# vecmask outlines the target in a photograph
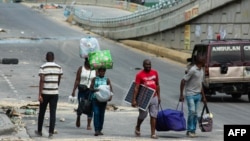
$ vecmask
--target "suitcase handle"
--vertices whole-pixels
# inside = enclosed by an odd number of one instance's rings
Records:
[[[202,118],[204,114],[205,109],[206,111],[206,113],[210,113],[208,108],[207,104],[204,104],[201,114],[201,117],[199,121],[201,122]]]
[[[180,103],[181,103],[181,110],[183,113],[183,103],[185,102],[181,102],[179,101],[176,108],[177,111]],[[157,105],[161,108],[157,108],[160,109],[162,111],[163,110],[161,104]],[[159,111],[159,110],[158,109],[158,111]]]
[[[182,102],[179,101],[177,105],[176,110],[178,110],[179,105],[181,102],[181,111],[183,111],[183,103],[185,102],[181,101]]]
[[[207,104],[204,104],[202,111],[201,116],[203,116],[205,109],[206,111],[206,113],[210,113],[208,108]]]
[[[161,104],[159,102],[158,107],[161,107],[159,108],[158,109],[158,113],[160,108],[161,112],[163,110]]]

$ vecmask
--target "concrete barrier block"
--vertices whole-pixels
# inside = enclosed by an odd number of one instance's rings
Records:
[[[121,40],[120,42],[124,44],[140,50],[142,50],[149,53],[155,54],[156,56],[160,56],[166,58],[168,58],[175,61],[186,64],[187,62],[187,58],[191,57],[191,54],[175,50],[174,50],[167,48],[158,46],[153,44],[148,44],[150,43],[145,42],[130,40]]]
[[[14,132],[15,128],[14,124],[12,123],[8,117],[4,114],[0,113],[0,135],[9,134],[13,132]]]

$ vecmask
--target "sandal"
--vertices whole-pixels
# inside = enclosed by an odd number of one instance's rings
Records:
[[[135,134],[136,136],[140,136],[141,134],[139,130],[135,127]]]
[[[93,129],[89,126],[88,125],[87,130],[91,130]]]
[[[151,138],[154,139],[158,139],[158,136],[156,135],[151,135]]]

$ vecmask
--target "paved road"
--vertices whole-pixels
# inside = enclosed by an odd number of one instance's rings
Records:
[[[129,106],[123,106],[117,108],[120,110],[114,111],[108,109],[106,113],[105,124],[103,131],[105,135],[101,137],[93,137],[93,130],[91,131],[86,130],[86,117],[82,117],[82,125],[80,129],[75,127],[75,114],[73,109],[76,108],[76,105],[69,104],[64,99],[64,102],[60,102],[58,108],[56,129],[58,133],[55,135],[53,140],[116,140],[150,140],[150,134],[149,119],[146,120],[142,127],[142,137],[138,138],[134,136],[134,128],[137,116],[137,109],[132,108]],[[9,135],[4,135],[0,137],[0,138],[8,140],[15,140],[19,139],[26,140],[47,140],[48,132],[47,134],[48,127],[45,125],[48,125],[48,119],[45,120],[44,135],[42,138],[35,136],[34,131],[38,125],[36,124],[37,118],[37,114],[27,115],[26,113],[25,115],[26,109],[17,109],[23,105],[31,104],[31,102],[26,100],[21,100],[26,98],[20,95],[16,92],[18,99],[7,98],[7,93],[1,95],[3,100],[0,105],[8,105],[12,107],[17,107],[16,111],[20,114],[22,114],[22,122],[20,123],[18,118],[13,120],[17,121],[18,126],[14,129],[18,131],[17,134]],[[57,21],[61,24],[69,24],[62,21],[66,18],[62,16],[63,10],[47,9],[44,13],[49,17]],[[158,140],[166,140],[168,137],[172,140],[186,140],[185,133],[179,132],[177,133],[171,132],[167,133],[159,133],[160,139]],[[6,74],[2,73],[2,78],[6,79],[3,81],[12,82],[5,76]],[[36,105],[34,109],[37,109],[37,101],[32,104]],[[11,69],[13,66],[4,66]],[[6,118],[3,113],[1,117]],[[36,85],[32,85],[36,88]],[[13,128],[12,126],[7,128]],[[9,121],[5,123],[10,123]],[[33,96],[30,98],[33,99]],[[45,116],[48,117],[48,115]]]
[[[82,125],[80,129],[75,127],[75,114],[73,110],[77,106],[67,103],[67,97],[70,91],[72,83],[69,78],[64,77],[64,82],[62,89],[65,96],[61,98],[58,108],[56,130],[58,131],[53,140],[121,140],[150,140],[149,119],[146,120],[142,127],[142,137],[138,138],[134,136],[134,127],[137,115],[137,109],[132,108],[121,104],[121,98],[117,97],[116,96],[113,102],[120,106],[117,111],[107,110],[104,129],[104,136],[96,137],[93,136],[93,131],[86,130],[86,118],[82,116]],[[42,61],[36,58],[42,58],[43,55],[38,48],[51,49],[50,47],[36,46],[34,50],[33,54],[29,54],[28,50],[35,47],[29,46],[21,48],[17,45],[5,45],[6,47],[1,46],[1,56],[2,55],[11,55],[13,51],[23,60],[19,66],[2,66],[0,71],[1,79],[1,90],[0,94],[1,105],[9,105],[13,107],[18,107],[32,103],[37,106],[37,101],[32,102],[33,99],[36,99],[37,87],[37,73],[34,72]],[[248,110],[248,104],[246,99],[244,98],[236,103],[229,103],[231,102],[228,97],[219,97],[216,99],[223,99],[224,103],[220,104],[220,100],[214,101],[210,104],[216,118],[214,126],[214,131],[211,133],[202,133],[198,131],[198,137],[194,139],[187,138],[184,132],[158,132],[159,140],[184,141],[194,140],[198,141],[202,140],[207,141],[223,140],[223,125],[230,123],[239,123],[244,124],[249,123],[249,113],[243,112]],[[130,54],[129,53],[132,53],[129,48],[118,48],[117,44],[111,41],[107,43],[105,42],[104,47],[111,49],[115,52],[114,58],[120,61],[114,68],[112,76],[112,80],[120,83],[115,85],[117,94],[122,95],[123,91],[131,80],[134,74],[133,67],[137,66],[141,59],[142,58],[150,56],[149,54],[143,54],[142,52]],[[160,74],[162,74],[162,91],[168,95],[163,98],[164,107],[175,106],[177,97],[176,94],[178,91],[175,86],[178,86],[180,74],[182,74],[184,65],[165,63],[166,60],[160,59],[152,56],[152,61],[154,61],[154,67],[160,70]],[[37,115],[26,115],[24,109],[17,109],[18,112],[22,114],[22,118],[24,123],[20,123],[16,125],[17,134],[11,134],[0,136],[0,139],[11,140],[47,140],[47,133],[48,127],[44,126],[44,136],[41,138],[35,136],[34,131],[36,128]],[[76,56],[73,52],[72,48],[68,48],[69,43],[65,41],[62,45],[60,49],[56,49],[59,53],[63,53],[64,56],[60,56],[57,60],[64,65],[63,67],[68,69],[65,76],[71,76],[73,73],[72,69],[74,66],[71,59]],[[64,22],[65,18],[61,15],[63,11],[50,9],[45,11],[46,15],[62,24],[69,26],[69,24]],[[124,66],[130,67],[127,71],[131,76],[131,78],[117,79],[120,78],[120,74],[127,74],[124,70]],[[14,81],[17,79],[11,76],[18,76],[19,75],[30,81]],[[127,58],[122,57],[124,52],[128,53]],[[51,46],[58,42],[47,42]],[[105,39],[98,38],[103,44]],[[29,95],[30,98],[19,94]],[[72,28],[81,29],[74,26],[70,26]],[[47,125],[48,120],[46,120],[44,125]],[[79,33],[74,32],[74,36]],[[63,117],[66,121],[61,121]],[[58,19],[59,15],[63,17]],[[133,57],[134,61],[130,62]],[[81,63],[77,61],[73,63]],[[69,83],[65,83],[66,79]],[[4,54],[2,51],[7,51]],[[127,66],[129,64],[132,66]]]
[[[137,114],[137,109],[132,108],[128,107],[118,107],[119,111],[115,111],[107,110],[105,124],[104,130],[105,136],[99,137],[98,138],[93,136],[93,130],[91,131],[86,130],[86,117],[82,118],[82,127],[79,129],[75,127],[75,114],[73,110],[77,105],[71,105],[66,102],[67,101],[65,97],[61,97],[62,100],[59,104],[56,129],[58,133],[54,138],[54,140],[120,140],[148,140],[150,136],[149,125],[148,119],[146,120],[142,130],[142,138],[135,138],[133,131],[136,120]],[[0,72],[3,84],[1,87],[3,87],[1,94],[1,105],[7,105],[11,107],[15,107],[17,112],[23,116],[11,119],[17,122],[14,130],[17,130],[17,134],[6,135],[2,135],[0,138],[7,140],[15,140],[19,139],[24,140],[47,140],[47,130],[48,118],[45,122],[44,135],[42,138],[38,137],[33,133],[36,128],[37,114],[31,115],[25,114],[26,110],[24,109],[18,109],[24,105],[31,104],[32,102],[27,100],[27,97],[19,93],[27,93],[27,88],[17,88],[22,85],[16,85],[12,83],[13,81],[10,75],[4,71],[5,72]],[[12,70],[13,66],[4,66],[5,70],[19,71],[24,71],[28,72],[25,77],[30,77],[30,76],[36,68],[40,61],[41,60],[29,60],[28,54],[23,56],[23,57],[27,56],[28,62],[22,61],[26,59],[20,60],[20,64],[17,69]],[[44,10],[44,14],[53,19],[59,22],[60,24],[69,25],[68,23],[62,22],[66,19],[62,15],[63,11],[59,9],[60,10],[50,9]],[[6,32],[12,40],[14,34],[14,37],[22,36],[22,32],[18,32],[18,30],[11,30],[11,32]],[[32,84],[30,84],[30,79],[24,82],[26,86],[29,85],[32,90],[36,93],[37,85],[34,79]],[[7,118],[4,114],[3,110],[1,116],[7,125],[11,122],[6,120]],[[31,68],[24,67],[26,63],[29,64],[31,62],[37,64]],[[1,130],[8,128],[13,129],[12,124],[8,127],[1,123],[2,127]],[[15,47],[6,47],[4,48],[6,52],[10,52],[11,48],[15,50]],[[37,94],[30,93],[30,100],[35,99],[36,95]],[[37,103],[35,100],[33,108],[37,109]],[[22,118],[22,122],[19,122],[19,118]],[[65,119],[65,121],[61,122],[61,118]],[[5,40],[5,44],[9,42]],[[10,92],[9,87],[12,87]],[[72,26],[72,28],[78,28],[73,26]],[[46,37],[47,34],[48,33],[44,33]],[[22,39],[17,41],[23,41]],[[12,54],[6,54],[7,56]],[[18,58],[22,58],[20,55]],[[11,97],[17,97],[15,98],[9,98]],[[43,37],[44,35],[39,35]],[[4,82],[9,82],[7,84]]]

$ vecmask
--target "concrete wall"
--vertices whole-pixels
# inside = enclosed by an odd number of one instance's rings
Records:
[[[86,20],[82,20],[76,17],[75,18],[76,21],[81,24],[84,28],[108,38],[116,40],[129,39],[133,39],[150,43],[169,48],[191,50],[194,44],[198,42],[202,39],[210,38],[215,38],[215,34],[221,33],[223,38],[225,34],[227,37],[236,36],[242,38],[248,37],[248,32],[243,34],[236,30],[230,29],[230,26],[234,25],[235,28],[243,28],[248,26],[247,23],[250,23],[250,19],[248,16],[249,10],[243,6],[249,4],[249,0],[183,0],[183,2],[170,8],[160,9],[155,12],[145,15],[136,17],[132,19],[120,21],[116,22],[115,20],[111,22],[96,22],[95,19]],[[242,24],[242,19],[244,19],[246,23]]]
[[[108,38],[116,40],[130,39],[135,40],[142,41],[168,48],[171,48],[179,50],[191,50],[194,44],[199,42],[202,39],[208,39],[215,38],[217,34],[221,34],[221,37],[230,38],[250,38],[250,11],[248,7],[250,4],[250,0],[183,0],[183,2],[172,7],[160,9],[155,12],[138,17],[134,14],[135,18],[128,20],[99,22],[97,19],[91,19],[88,21],[82,20],[75,16],[74,20],[84,28]],[[76,4],[95,5],[113,7],[131,10],[132,6],[134,11],[135,9],[133,5],[124,4],[123,1],[111,0],[76,0]],[[73,1],[71,0],[47,0],[48,3],[59,2],[69,4]]]
[[[193,47],[193,45],[203,39],[212,39],[216,38],[217,34],[221,34],[221,38],[241,38],[250,39],[250,10],[248,7],[250,4],[250,0],[238,0],[214,9],[211,11],[207,12],[202,15],[197,17],[190,21],[171,29],[166,30],[162,32],[160,32],[142,37],[136,38],[139,40],[144,41],[155,44],[170,48],[191,50]],[[189,37],[190,40],[184,39]],[[202,0],[205,1],[207,0]],[[189,30],[188,28],[189,25]]]

